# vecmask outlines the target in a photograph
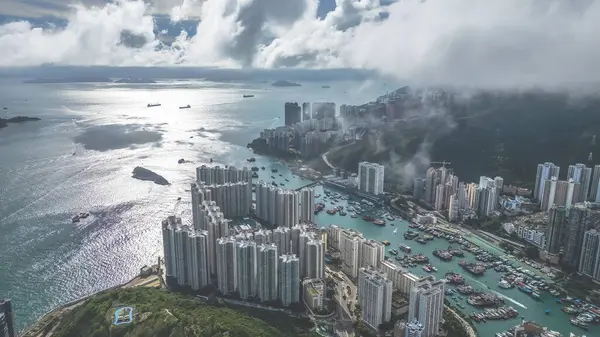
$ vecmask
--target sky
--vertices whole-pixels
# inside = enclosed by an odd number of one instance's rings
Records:
[[[0,67],[35,66],[51,64],[85,66],[180,66],[243,68],[350,68],[367,69],[402,80],[432,84],[498,87],[562,85],[600,82],[600,0],[320,0],[102,0],[0,0]]]

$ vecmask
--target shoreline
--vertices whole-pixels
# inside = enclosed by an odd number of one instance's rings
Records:
[[[152,265],[150,274],[144,275],[140,273],[128,281],[124,283],[98,291],[94,293],[69,302],[61,305],[45,313],[29,326],[19,333],[19,337],[44,337],[52,333],[60,323],[61,317],[83,304],[89,299],[101,293],[112,290],[124,288],[131,288],[141,286],[146,286],[158,282],[162,288],[164,284],[162,278],[160,275],[160,267],[157,265]]]

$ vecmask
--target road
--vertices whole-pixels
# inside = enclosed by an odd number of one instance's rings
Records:
[[[447,306],[446,307],[455,317],[455,318],[459,320],[463,326],[463,327],[467,332],[467,336],[470,337],[477,337],[477,333],[476,332],[470,324],[459,315],[451,308]]]
[[[326,165],[330,167],[331,169],[335,169],[335,165],[334,167],[329,161],[327,157],[327,156],[329,153],[329,151],[326,151],[328,152],[322,154],[322,158]]]

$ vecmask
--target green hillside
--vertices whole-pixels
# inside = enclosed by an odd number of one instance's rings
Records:
[[[230,336],[274,337],[289,336],[310,336],[310,322],[289,317],[285,314],[273,313],[255,309],[251,310],[228,308],[223,305],[212,306],[187,295],[183,295],[167,291],[147,288],[131,288],[108,291],[95,296],[63,317],[53,336],[60,337],[169,337]],[[133,321],[127,324],[115,325],[115,310],[124,307],[133,307]]]

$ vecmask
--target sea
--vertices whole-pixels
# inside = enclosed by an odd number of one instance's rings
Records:
[[[262,180],[286,184],[286,188],[298,188],[310,182],[292,174],[285,164],[273,158],[254,155],[246,146],[262,129],[283,125],[285,102],[334,102],[338,104],[361,104],[372,100],[389,90],[384,83],[356,81],[304,83],[299,87],[276,88],[265,82],[221,83],[198,81],[164,80],[154,84],[24,84],[22,80],[2,79],[0,83],[0,106],[9,108],[0,112],[0,117],[31,116],[41,120],[0,128],[0,297],[12,298],[18,328],[23,329],[45,313],[62,304],[125,282],[134,277],[142,266],[156,263],[162,252],[161,219],[174,214],[191,220],[189,184],[194,180],[196,167],[213,161],[212,165],[250,166],[246,159],[253,156],[258,160],[250,165],[265,166],[259,173]],[[483,290],[499,292],[523,316],[568,336],[568,332],[583,333],[569,324],[567,316],[549,294],[544,294],[541,301],[536,301],[515,289],[502,290],[496,286],[500,275],[492,270],[479,278],[467,278],[468,283]],[[434,249],[447,248],[448,242],[439,239],[422,246],[415,242],[403,240],[402,233],[408,229],[406,222],[398,220],[383,227],[349,216],[331,215],[321,212],[315,219],[320,227],[335,224],[361,231],[368,238],[391,241],[390,249],[402,244],[413,246],[413,251],[427,254],[438,269],[438,277],[451,270],[460,271],[457,261],[442,262],[430,255]],[[165,177],[171,185],[162,186],[132,178],[131,173],[136,166],[145,167]],[[519,319],[477,324],[479,336],[491,336],[518,323]],[[70,219],[80,212],[90,212],[90,217],[74,224]],[[466,314],[476,310],[463,300]],[[420,275],[428,274],[417,266],[411,271]],[[160,107],[147,108],[148,103],[161,103]],[[587,335],[600,334],[596,326]],[[317,187],[317,193],[324,195],[323,187]],[[178,109],[189,103],[191,109]],[[473,260],[472,254],[467,253],[466,260]]]

